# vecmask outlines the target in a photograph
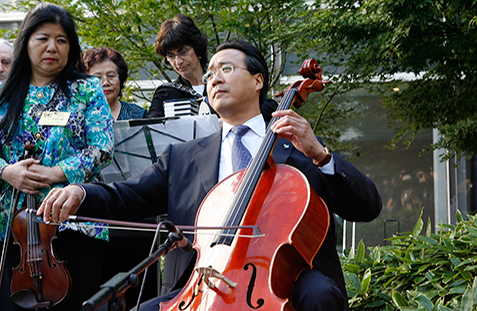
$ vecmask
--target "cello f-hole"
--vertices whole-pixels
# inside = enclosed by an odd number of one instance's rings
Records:
[[[194,301],[195,297],[197,297],[199,292],[201,292],[202,291],[198,289],[202,281],[203,277],[203,275],[201,275],[196,285],[196,287],[193,294],[192,293],[192,297],[188,304],[186,304],[186,301],[184,301],[180,302],[179,306],[179,310],[183,311],[189,308],[193,301]]]
[[[250,263],[248,263],[244,266],[243,270],[248,270],[249,267],[252,267],[252,274],[248,285],[247,294],[247,298],[246,296],[248,306],[253,309],[257,309],[263,306],[265,302],[265,300],[261,298],[257,300],[257,306],[253,306],[252,303],[252,295],[255,285],[257,270],[254,264]]]

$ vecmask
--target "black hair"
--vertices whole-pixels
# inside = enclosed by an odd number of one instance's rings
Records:
[[[216,48],[217,52],[228,49],[235,49],[241,51],[246,55],[244,59],[247,69],[253,76],[258,73],[262,74],[264,80],[262,89],[260,91],[259,101],[261,107],[267,97],[267,95],[269,88],[269,78],[268,67],[265,59],[263,55],[256,47],[245,41],[237,40],[233,41],[224,42]]]
[[[208,50],[207,52],[208,40],[204,33],[195,25],[193,20],[189,16],[182,14],[176,14],[174,18],[163,22],[155,41],[155,52],[165,58],[168,52],[179,49],[184,46],[191,46],[199,59],[203,72],[207,71],[208,59]]]
[[[70,97],[67,81],[69,81],[86,76],[75,71],[76,65],[80,58],[81,50],[75,24],[73,19],[69,12],[57,5],[49,3],[41,3],[28,11],[20,27],[17,39],[15,40],[14,51],[14,57],[8,78],[4,83],[0,91],[0,105],[8,105],[6,114],[0,122],[0,137],[4,138],[5,143],[11,140],[17,130],[22,114],[32,75],[31,64],[28,53],[28,43],[31,36],[40,26],[48,23],[61,25],[67,35],[70,47],[69,50],[67,63],[63,69],[51,82],[56,82],[61,91],[68,97]]]
[[[82,55],[81,60],[78,64],[78,69],[80,72],[87,73],[91,67],[99,63],[101,63],[107,60],[111,61],[116,65],[120,82],[120,88],[119,97],[122,97],[122,90],[127,79],[128,75],[128,66],[124,58],[118,51],[108,47],[104,47],[100,48],[92,48],[84,51]]]

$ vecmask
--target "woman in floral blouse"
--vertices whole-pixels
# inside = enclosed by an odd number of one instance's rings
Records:
[[[24,207],[24,194],[34,194],[38,205],[52,188],[65,186],[70,183],[101,181],[101,170],[111,161],[113,153],[113,119],[99,79],[76,72],[75,67],[80,58],[80,46],[73,19],[69,13],[61,7],[47,3],[41,3],[28,12],[21,26],[15,45],[14,58],[10,75],[0,89],[0,173],[1,185],[0,208],[0,229],[1,237],[5,236],[7,224],[11,221],[12,214],[13,189],[20,190],[18,208]],[[101,256],[101,246],[97,247],[98,252],[93,254],[89,242],[95,240],[84,235],[105,237],[107,230],[94,228],[80,233],[69,230],[60,233],[57,248],[58,259],[67,261],[67,268],[72,276],[73,290],[68,298],[57,306],[63,310],[80,310],[81,302],[97,291],[100,271],[95,271],[87,260],[100,260],[95,256]],[[7,265],[3,279],[1,298],[2,310],[16,310],[17,306],[12,304],[8,293],[11,269],[8,265],[18,265],[19,250],[9,247]],[[25,142],[35,144],[37,159],[20,160]],[[91,283],[87,288],[80,285]]]

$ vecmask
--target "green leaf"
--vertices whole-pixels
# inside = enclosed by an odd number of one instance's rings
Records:
[[[431,280],[435,275],[432,271],[428,271],[425,275],[425,277],[429,280]]]
[[[356,263],[359,264],[362,262],[365,254],[365,246],[362,240],[359,243],[356,253],[355,258],[354,258]]]
[[[473,299],[477,304],[477,277],[475,277],[473,282],[472,289],[473,295]]]
[[[460,223],[464,221],[461,213],[460,210],[457,210],[456,215],[456,219],[458,223]]]
[[[472,281],[472,275],[470,272],[466,271],[463,265],[461,265],[461,261],[456,257],[453,255],[451,255],[450,258],[451,261],[454,266],[454,269],[457,269],[462,276],[462,277],[468,281]]]
[[[351,264],[347,263],[343,265],[344,269],[357,274],[360,270],[359,266],[358,266],[354,264]]]
[[[466,230],[470,232],[473,236],[477,237],[477,228],[475,228],[470,226],[466,226]]]
[[[423,222],[421,218],[419,218],[419,219],[414,227],[412,231],[412,235],[415,236],[419,236],[422,230],[423,226]]]
[[[349,274],[349,279],[350,279],[352,284],[355,291],[360,292],[361,290],[361,283],[357,275],[353,274]]]
[[[461,307],[462,311],[472,311],[474,303],[473,298],[472,292],[469,287],[464,294],[463,297]]]
[[[397,291],[393,291],[392,293],[392,297],[393,301],[396,305],[396,306],[401,307],[409,307],[409,304],[405,297],[398,292]]]
[[[428,268],[432,265],[428,264],[425,264],[421,266],[418,268],[418,273],[420,273],[426,270],[428,270]]]
[[[416,238],[421,241],[426,242],[433,245],[438,245],[438,241],[437,240],[430,237],[424,236],[417,236]]]
[[[426,310],[431,311],[434,309],[434,306],[430,300],[424,295],[420,295],[417,299],[418,303]]]
[[[428,223],[426,231],[426,237],[430,237],[432,233],[432,225],[430,219],[428,219]]]
[[[367,292],[368,291],[371,279],[371,269],[368,268],[365,273],[363,277],[363,280],[361,286],[361,293],[363,294]]]
[[[462,285],[464,286],[459,286],[451,288],[451,291],[450,289],[449,294],[462,294],[466,291],[467,287],[466,285]]]

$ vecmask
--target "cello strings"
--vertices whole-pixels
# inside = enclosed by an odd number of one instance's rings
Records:
[[[264,140],[261,144],[256,156],[250,160],[248,167],[239,179],[238,185],[240,185],[236,194],[229,203],[226,211],[225,216],[230,218],[232,224],[238,224],[241,220],[245,212],[245,206],[250,203],[246,201],[252,198],[252,194],[255,189],[261,174],[264,166],[268,158],[268,154],[272,151],[273,145],[276,140],[276,134],[272,133],[271,127],[279,118],[274,117],[268,125],[266,129]],[[286,91],[282,101],[277,109],[278,111],[290,108],[297,91],[296,89],[291,89]],[[206,252],[204,257],[215,258],[215,263],[222,257],[217,254],[223,248],[217,248],[213,247],[212,251]],[[248,181],[257,181],[256,185]]]
[[[276,138],[276,135],[271,131],[271,127],[279,118],[274,117],[268,125],[266,131],[264,140],[261,145],[255,157],[251,160],[251,164],[247,170],[246,174],[242,175],[244,177],[239,181],[242,186],[243,179],[247,177],[247,180],[258,180],[263,168],[258,166],[263,164],[258,160],[262,158],[265,162]],[[294,98],[296,91],[295,89],[291,89],[286,91],[284,97],[279,106],[276,111],[284,110],[289,108]],[[256,186],[249,183],[246,183],[243,187],[237,202],[236,206],[242,206],[249,202],[245,202],[248,196],[246,194],[253,191],[252,187]],[[238,221],[243,215],[238,214],[239,209],[235,208],[235,212],[233,216],[233,220],[238,222]]]
[[[36,276],[38,273],[38,268],[36,264],[36,260],[38,255],[37,250],[34,244],[34,237],[32,219],[30,214],[26,213],[27,229],[27,243],[28,253],[26,257],[30,273],[30,277]],[[26,196],[27,206],[31,206],[31,197],[27,194]]]

